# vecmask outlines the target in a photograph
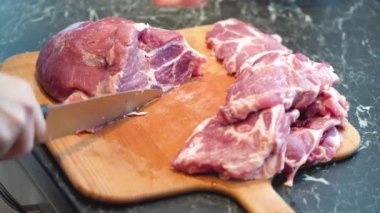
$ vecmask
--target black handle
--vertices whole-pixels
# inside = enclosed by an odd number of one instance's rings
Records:
[[[49,110],[48,105],[44,104],[40,105],[41,110],[45,119],[46,119],[46,117],[48,113]]]

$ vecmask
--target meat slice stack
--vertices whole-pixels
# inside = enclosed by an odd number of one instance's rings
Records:
[[[334,156],[341,143],[341,139],[336,127],[343,126],[346,119],[349,106],[344,96],[332,87],[339,79],[329,64],[316,62],[299,53],[294,54],[281,44],[281,38],[277,35],[271,35],[263,33],[253,26],[236,19],[229,19],[215,24],[213,28],[207,35],[207,44],[217,58],[223,62],[228,74],[235,75],[236,79],[235,83],[228,89],[226,102],[215,116],[206,120],[196,128],[184,147],[173,162],[173,166],[178,170],[191,174],[211,172],[218,173],[223,179],[239,179],[243,180],[272,178],[276,173],[285,172],[288,178],[285,184],[291,186],[296,172],[303,164],[313,164],[330,161]]]
[[[176,32],[162,29],[120,18],[111,17],[96,21],[86,21],[73,24],[55,35],[48,41],[41,51],[37,63],[37,78],[41,86],[50,96],[58,101],[71,101],[84,99],[90,96],[95,96],[129,90],[160,88],[166,91],[182,83],[191,77],[201,75],[201,65],[206,62],[206,58],[189,46],[182,35]]]

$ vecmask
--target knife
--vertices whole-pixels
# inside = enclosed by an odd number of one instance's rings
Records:
[[[46,119],[47,131],[42,141],[46,142],[51,140],[57,138],[72,134],[101,125],[113,120],[120,118],[125,115],[136,110],[142,106],[159,97],[162,95],[162,90],[158,89],[148,89],[146,90],[130,91],[96,97],[81,101],[70,103],[50,105],[41,105],[41,109]]]

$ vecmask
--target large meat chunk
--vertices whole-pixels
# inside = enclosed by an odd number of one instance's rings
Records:
[[[247,119],[227,126],[221,125],[216,116],[205,120],[195,129],[193,134],[188,140],[185,148],[179,154],[174,161],[173,165],[176,169],[190,174],[194,174],[210,172],[217,172],[223,179],[241,179],[245,180],[270,178],[281,171],[284,167],[286,143],[290,130],[291,123],[295,121],[300,114],[297,110],[287,113],[282,105],[278,105],[269,109],[256,113],[251,114]]]
[[[59,101],[84,99],[86,97],[129,90],[155,88],[160,88],[166,91],[182,83],[191,77],[202,74],[200,67],[207,60],[189,46],[182,35],[173,31],[156,28],[143,24],[120,18],[107,18],[97,21],[86,21],[73,24],[55,35],[49,40],[41,51],[37,63],[37,79],[45,91],[53,98]]]
[[[222,61],[229,75],[230,74],[239,74],[241,69],[252,65],[261,57],[266,54],[273,52],[283,53],[284,54],[293,52],[281,44],[281,37],[275,34],[265,34],[255,27],[234,18],[231,18],[226,20],[218,22],[213,26],[212,30],[207,33],[206,38],[208,47],[213,50],[215,57]]]
[[[257,110],[268,108],[278,104],[283,104],[286,109],[294,108],[299,109],[305,108],[314,102],[321,90],[330,88],[338,79],[338,76],[333,72],[333,68],[329,65],[325,63],[312,62],[309,58],[301,54],[288,54],[270,53],[262,57],[254,66],[248,67],[238,76],[235,83],[229,88],[226,102],[220,109],[218,116],[220,116],[224,123],[230,123],[245,119],[249,113],[259,111]]]

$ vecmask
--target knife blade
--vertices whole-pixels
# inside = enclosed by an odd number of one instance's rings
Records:
[[[134,111],[146,104],[162,95],[162,91],[158,89],[147,89],[149,90],[130,91],[96,97],[81,101],[70,103],[40,106],[43,112],[46,120],[47,130],[43,142],[49,141],[53,139],[80,132],[81,131],[101,125]]]

